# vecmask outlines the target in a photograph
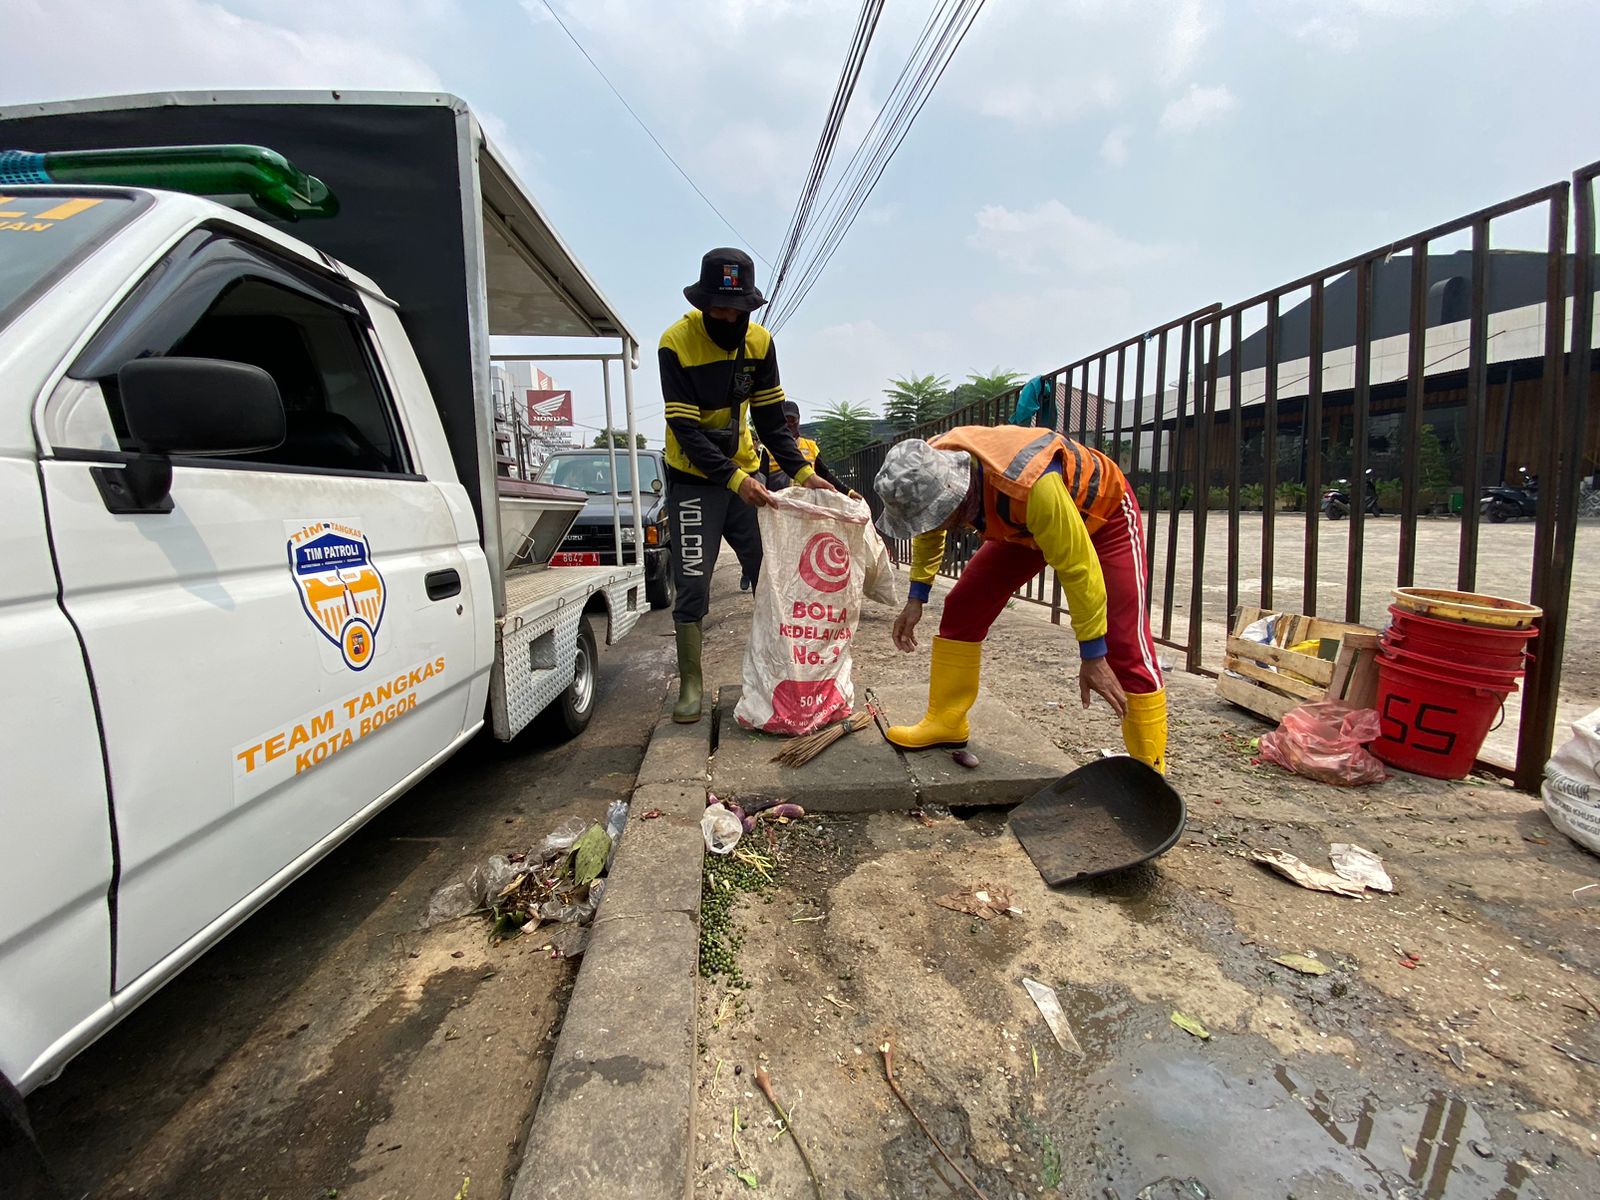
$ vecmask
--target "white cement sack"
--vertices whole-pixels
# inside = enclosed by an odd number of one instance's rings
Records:
[[[1600,855],[1600,708],[1572,724],[1573,736],[1552,755],[1545,768],[1545,779],[1541,790],[1544,807],[1552,823],[1575,842],[1592,852]]]
[[[855,707],[850,653],[870,572],[876,591],[893,597],[893,571],[864,501],[814,488],[801,494],[791,489],[772,494],[775,503],[756,510],[763,544],[763,564],[755,591],[753,620],[743,665],[743,692],[734,714],[742,727],[791,736],[805,734],[849,716]]]

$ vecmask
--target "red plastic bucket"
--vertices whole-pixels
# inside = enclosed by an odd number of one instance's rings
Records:
[[[1380,640],[1381,656],[1412,663],[1418,669],[1448,678],[1456,678],[1468,684],[1514,690],[1517,682],[1524,673],[1521,661],[1505,664],[1497,664],[1479,660],[1468,660],[1458,657],[1446,658],[1419,652],[1395,640],[1387,630]]]
[[[1431,657],[1472,665],[1481,662],[1486,666],[1521,668],[1525,659],[1526,644],[1537,632],[1532,629],[1513,629],[1465,624],[1428,617],[1391,604],[1392,623],[1387,633],[1397,645]]]
[[[1465,778],[1511,689],[1473,683],[1421,666],[1416,659],[1379,655],[1377,708],[1382,732],[1369,748],[1380,760],[1407,771],[1441,779]]]

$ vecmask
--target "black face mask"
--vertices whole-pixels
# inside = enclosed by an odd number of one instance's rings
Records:
[[[708,314],[702,313],[703,322],[706,333],[715,344],[725,351],[732,352],[737,350],[744,341],[750,322],[750,314],[742,313],[737,320],[731,321],[714,318]]]

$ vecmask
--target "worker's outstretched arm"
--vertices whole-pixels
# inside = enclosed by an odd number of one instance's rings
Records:
[[[931,585],[943,561],[946,544],[946,532],[941,528],[912,538],[912,556],[908,600],[892,626],[892,639],[897,648],[906,653],[916,649],[915,629],[920,620],[924,604],[931,594]]]
[[[1126,711],[1126,697],[1106,662],[1107,600],[1102,570],[1092,542],[1080,514],[1059,473],[1050,472],[1041,477],[1028,494],[1027,525],[1046,562],[1052,567],[1065,595],[1082,662],[1079,688],[1086,708],[1091,690],[1103,695],[1120,717]]]

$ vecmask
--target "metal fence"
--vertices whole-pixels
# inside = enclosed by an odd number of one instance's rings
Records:
[[[1381,460],[1400,474],[1388,497],[1399,523],[1395,580],[1403,587],[1416,581],[1419,518],[1442,507],[1459,512],[1454,578],[1419,581],[1472,592],[1479,582],[1480,490],[1508,471],[1513,441],[1534,457],[1539,481],[1528,598],[1545,611],[1524,686],[1515,771],[1517,786],[1535,790],[1553,742],[1580,504],[1600,477],[1594,343],[1596,162],[1565,180],[1410,235],[1233,304],[1211,304],[1062,366],[1046,376],[1058,430],[1120,461],[1145,514],[1152,625],[1158,642],[1183,653],[1186,670],[1207,674],[1207,622],[1217,650],[1242,599],[1241,565],[1261,609],[1283,602],[1276,568],[1280,508],[1305,510],[1297,610],[1316,616],[1323,583],[1318,500],[1337,469],[1349,480],[1349,540],[1343,571],[1343,620],[1381,625],[1381,613],[1362,610],[1368,516],[1363,498],[1369,463]],[[1012,389],[906,431],[899,436],[931,438],[957,426],[1010,422],[1020,389]],[[890,443],[877,443],[845,459],[838,472],[877,507],[870,487]],[[1543,235],[1537,248],[1520,251],[1491,248],[1493,222],[1525,226],[1537,218]],[[1048,568],[1016,594],[1062,620],[1063,594]],[[951,539],[941,574],[956,578],[978,545],[972,533]],[[1207,527],[1213,512],[1226,523],[1226,563],[1207,567]],[[1259,566],[1241,536],[1241,512],[1260,510]],[[1187,523],[1187,622],[1176,620],[1183,528]],[[1225,586],[1208,590],[1207,582],[1224,571]],[[1375,442],[1375,422],[1391,431]],[[1435,427],[1450,434],[1448,454]],[[1501,419],[1491,427],[1491,399]]]

